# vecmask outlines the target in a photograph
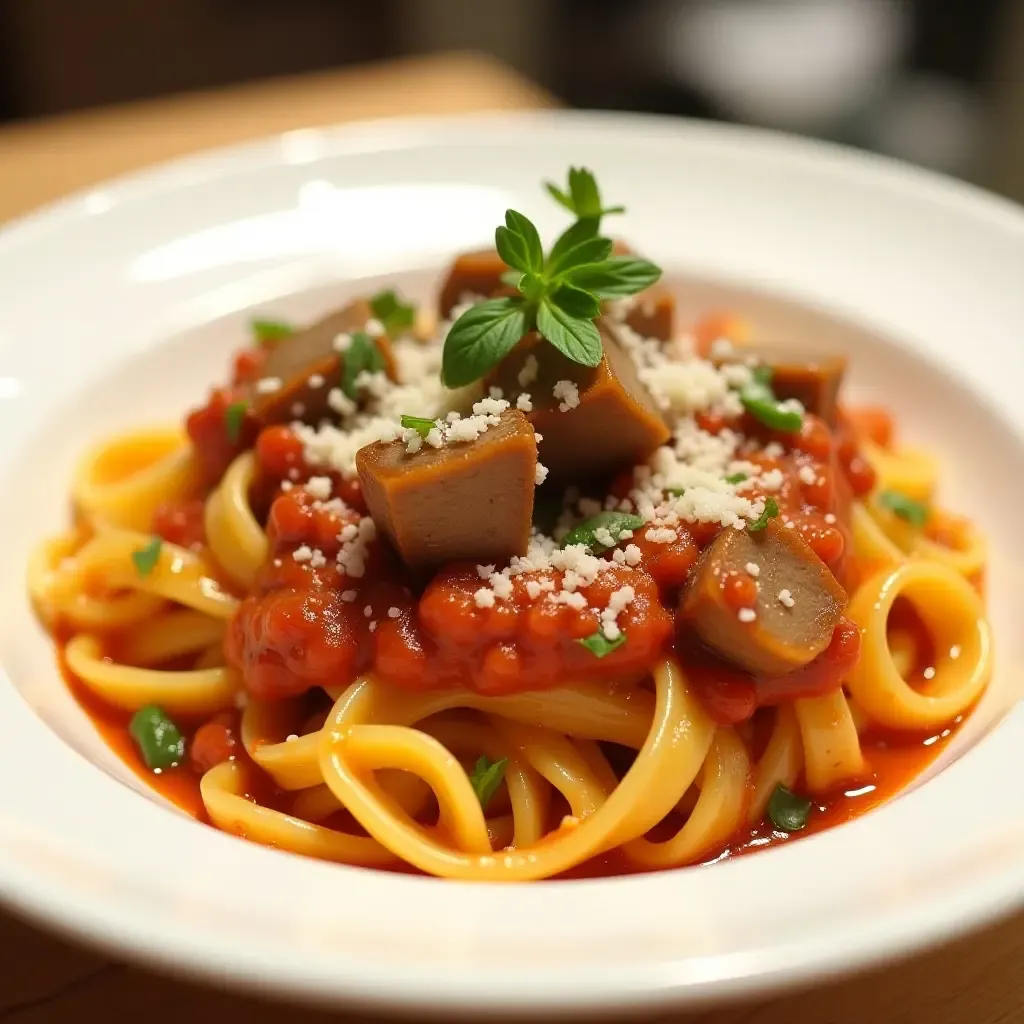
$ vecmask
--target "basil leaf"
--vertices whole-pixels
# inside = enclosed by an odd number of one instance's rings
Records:
[[[256,342],[261,346],[271,346],[275,343],[294,334],[295,328],[285,322],[267,319],[256,318],[251,321],[251,329]]]
[[[811,801],[795,794],[779,782],[773,792],[767,807],[768,816],[777,829],[788,833],[801,830],[806,826],[812,806]]]
[[[572,198],[566,193],[559,188],[552,182],[545,182],[544,186],[548,192],[555,200],[572,213],[576,213]]]
[[[626,297],[641,292],[658,281],[662,274],[661,268],[646,260],[631,256],[612,256],[602,261],[595,261],[591,264],[574,267],[567,272],[566,277],[569,282],[602,298]]]
[[[404,329],[412,326],[415,320],[415,306],[410,303],[403,303],[394,289],[387,289],[376,294],[370,300],[370,305],[374,315],[382,324],[389,336],[394,336]]]
[[[548,301],[543,301],[537,312],[537,328],[541,335],[545,338],[569,359],[580,364],[593,367],[599,365],[603,356],[603,349],[600,334],[592,320],[573,317]]]
[[[580,645],[587,648],[593,654],[600,659],[615,651],[626,643],[626,636],[625,631],[621,631],[619,635],[613,640],[608,640],[600,630],[585,638],[577,640]]]
[[[769,520],[779,515],[779,509],[776,501],[773,497],[769,497],[766,501],[764,510],[758,518],[749,524],[748,529],[751,532],[757,532],[766,528]]]
[[[400,418],[400,423],[403,428],[410,428],[416,430],[421,437],[425,439],[432,429],[436,427],[436,421],[430,418],[407,415],[403,414]]]
[[[725,477],[725,482],[734,485],[741,483],[747,479],[747,473],[739,472]]]
[[[514,269],[523,273],[529,272],[530,268],[529,258],[526,241],[519,235],[512,231],[508,227],[499,225],[495,231],[495,242],[498,253],[503,262]]]
[[[567,229],[554,243],[548,255],[546,267],[548,271],[552,272],[553,267],[557,266],[564,255],[582,243],[595,237],[598,232],[598,222],[595,218],[578,220]]]
[[[877,495],[878,505],[891,511],[898,517],[909,523],[917,529],[923,529],[929,518],[929,509],[927,505],[915,500],[900,492],[892,490],[883,490]]]
[[[527,316],[523,299],[504,297],[477,303],[463,314],[452,326],[445,341],[442,357],[442,377],[447,387],[453,388],[464,386],[481,378],[513,348],[527,331]]]
[[[585,168],[570,168],[568,175],[569,190],[572,200],[574,211],[580,218],[588,217],[599,218],[602,212],[600,195],[594,174]]]
[[[547,271],[549,276],[571,273],[571,268],[592,264],[599,264],[607,259],[612,250],[613,244],[611,240],[600,237],[592,237],[561,253],[557,260],[549,260]]]
[[[233,444],[237,444],[240,438],[248,405],[244,400],[229,405],[225,411],[225,429],[228,440]]]
[[[362,372],[372,373],[382,371],[385,367],[384,359],[374,340],[364,332],[357,332],[352,335],[351,343],[343,355],[341,389],[354,402],[358,396],[357,379]]]
[[[470,776],[471,784],[483,810],[486,809],[502,781],[507,763],[507,758],[503,758],[495,762],[490,762],[488,758],[482,755],[478,760]]]
[[[561,285],[550,297],[549,301],[571,316],[583,319],[593,319],[600,315],[600,303],[598,299],[588,292],[570,285]]]
[[[150,575],[158,563],[163,543],[161,537],[155,537],[145,547],[132,552],[131,557],[138,574],[144,577]]]
[[[616,544],[619,543],[619,535],[623,530],[634,531],[641,529],[644,525],[644,519],[640,516],[613,510],[606,510],[588,518],[574,528],[566,537],[561,544],[562,549],[571,545],[584,544],[590,554],[599,554],[613,547],[598,541],[595,535],[598,530],[605,529],[611,534]]]
[[[548,283],[543,276],[532,273],[528,273],[522,275],[518,285],[519,290],[529,302],[534,303],[539,302],[545,295],[548,287]]]
[[[539,272],[543,269],[544,261],[543,248],[539,234],[533,223],[524,215],[510,208],[506,213],[506,224],[509,230],[521,238],[525,246],[527,265],[524,269]]]

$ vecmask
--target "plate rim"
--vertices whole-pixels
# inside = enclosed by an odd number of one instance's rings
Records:
[[[387,140],[397,149],[415,148],[417,136],[436,139],[447,132],[499,131],[503,124],[550,130],[652,128],[670,137],[685,132],[706,142],[767,149],[786,157],[828,162],[833,169],[862,179],[865,174],[888,186],[926,188],[945,204],[960,203],[964,212],[1012,229],[1024,239],[1024,208],[969,184],[887,158],[774,131],[660,116],[588,112],[530,111],[495,114],[383,119],[295,130],[187,155],[84,188],[6,223],[0,231],[0,251],[31,243],[37,231],[55,230],[84,215],[81,207],[99,192],[143,198],[194,183],[197,174],[205,181],[229,176],[238,168],[280,163],[280,146],[295,133],[322,137],[335,146],[373,146]],[[722,979],[709,979],[705,985],[687,981],[682,988],[665,976],[664,964],[581,998],[566,986],[533,994],[504,989],[497,1000],[479,992],[459,992],[447,981],[431,989],[428,978],[412,984],[383,977],[369,982],[351,975],[341,984],[304,994],[312,1000],[412,1011],[426,998],[430,1006],[465,1013],[486,1009],[569,1011],[600,1008],[608,1012],[673,1005],[697,1006],[723,1001]],[[184,949],[125,914],[115,922],[81,905],[35,894],[25,878],[14,880],[0,852],[0,893],[7,903],[48,926],[124,954],[127,945],[131,955],[161,969],[201,976],[243,987],[296,995],[294,977],[254,978],[249,961],[226,962],[220,947],[216,963],[200,964],[195,947]],[[805,983],[837,971],[865,967],[897,953],[907,955],[937,940],[939,922],[949,923],[949,907],[935,907],[930,924],[922,918],[904,922],[904,932],[890,923],[886,942],[875,940],[851,962],[848,948],[841,966],[828,956],[774,968],[768,978],[758,969],[728,975],[729,999],[740,999]],[[1014,874],[981,880],[972,888],[959,890],[958,932],[978,925],[1024,904],[1024,866]],[[478,143],[489,144],[483,132]]]

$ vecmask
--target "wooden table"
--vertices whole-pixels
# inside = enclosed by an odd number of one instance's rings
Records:
[[[467,56],[448,56],[270,82],[198,96],[187,96],[0,130],[0,221],[51,199],[125,171],[190,151],[299,127],[376,116],[541,106],[551,102],[541,90],[487,59]],[[984,933],[889,969],[762,1004],[700,1014],[688,1019],[706,1024],[1003,1024],[1024,1020],[1024,916]],[[115,963],[0,914],[0,1022],[38,1024],[99,1019],[119,1021],[137,1018],[148,1024],[237,1020],[252,1024],[282,1020],[281,1007],[162,978],[137,968]],[[288,1010],[289,1024],[337,1020],[360,1024],[362,1017]]]

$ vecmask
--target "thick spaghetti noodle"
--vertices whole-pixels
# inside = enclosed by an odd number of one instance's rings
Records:
[[[720,316],[675,336],[670,295],[656,287],[634,299],[604,304],[597,369],[571,364],[522,283],[529,334],[498,361],[483,387],[446,391],[438,376],[460,334],[452,306],[463,293],[501,294],[504,265],[494,253],[457,260],[441,297],[442,327],[425,340],[392,292],[353,306],[304,333],[261,321],[258,344],[237,357],[234,381],[189,418],[188,430],[136,430],[93,448],[73,479],[74,528],[40,546],[30,563],[29,590],[42,618],[62,642],[67,668],[114,735],[130,736],[153,781],[194,777],[204,816],[217,827],[284,850],[365,867],[406,867],[449,878],[525,881],[589,870],[654,870],[690,864],[838,819],[844,792],[871,790],[898,750],[951,727],[975,704],[991,673],[991,650],[980,592],[985,546],[975,527],[934,507],[935,461],[894,443],[890,418],[877,410],[836,410],[825,360],[777,356],[747,345],[748,326]],[[473,474],[516,474],[522,452],[531,459],[528,486],[476,494],[457,475],[475,458]],[[507,558],[424,558],[421,551],[468,544],[484,514],[483,543],[511,544]],[[592,453],[571,433],[603,395]],[[519,502],[534,521],[529,541],[507,541]],[[584,268],[643,263],[595,249]],[[400,463],[397,485],[364,453]],[[462,321],[494,307],[469,297]],[[503,432],[529,424],[521,445]],[[635,452],[609,454],[628,435]],[[499,235],[504,260],[520,258]]]

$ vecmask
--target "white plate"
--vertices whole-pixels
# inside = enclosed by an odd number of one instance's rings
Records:
[[[942,938],[1024,903],[1024,715],[1017,709],[995,728],[1017,693],[1023,642],[1018,499],[1024,424],[1024,215],[1004,202],[921,172],[829,147],[736,129],[655,119],[546,114],[495,119],[396,123],[299,133],[178,163],[73,199],[0,233],[0,492],[5,496],[0,547],[0,778],[0,896],[47,923],[130,956],[216,979],[324,1001],[444,1011],[592,1009],[699,1003],[763,992],[886,959]],[[486,240],[508,204],[529,212],[547,232],[562,221],[538,185],[574,163],[594,167],[610,200],[630,205],[623,229],[636,246],[679,274],[698,274],[684,301],[697,306],[727,291],[769,333],[808,334],[851,349],[857,386],[893,403],[910,433],[945,456],[949,502],[976,517],[992,538],[991,600],[998,659],[996,683],[943,762],[973,749],[924,785],[853,824],[723,865],[632,878],[492,888],[349,869],[264,849],[194,823],[151,798],[104,747],[61,685],[48,641],[30,615],[23,589],[26,552],[39,535],[62,525],[72,461],[88,439],[135,423],[180,416],[221,375],[251,306],[310,316],[360,286],[355,278],[394,272],[421,289],[453,251]]]

